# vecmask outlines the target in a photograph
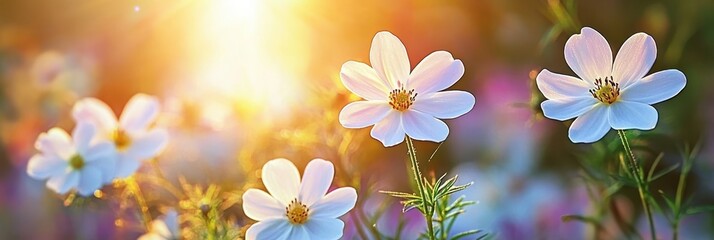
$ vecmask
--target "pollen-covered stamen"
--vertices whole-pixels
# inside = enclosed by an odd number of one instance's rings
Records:
[[[417,94],[413,89],[407,91],[401,83],[399,83],[399,88],[395,89],[390,92],[389,97],[390,102],[389,103],[392,108],[398,111],[404,111],[408,109],[414,102]]]
[[[308,220],[309,210],[306,205],[302,203],[296,199],[295,199],[290,202],[290,203],[286,208],[286,215],[290,223],[295,224],[302,224],[306,222]]]
[[[611,104],[619,99],[620,91],[619,83],[614,82],[614,77],[606,78],[603,80],[599,78],[595,80],[594,85],[595,83],[595,88],[589,90],[593,97],[603,103],[607,104]]]
[[[122,151],[129,147],[131,143],[131,139],[128,135],[127,133],[120,129],[116,129],[112,134],[112,138],[114,141],[117,150]]]
[[[80,155],[76,154],[69,159],[69,165],[75,170],[81,170],[85,164],[84,160],[83,159]]]

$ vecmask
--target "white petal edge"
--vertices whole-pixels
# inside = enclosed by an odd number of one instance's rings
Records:
[[[459,60],[454,60],[450,52],[444,51],[436,51],[425,57],[414,69],[409,77],[407,84],[407,89],[413,89],[419,94],[424,94],[436,92],[446,89],[456,83],[464,74],[464,64]]]
[[[148,128],[158,115],[160,110],[160,105],[158,100],[156,97],[140,93],[135,95],[129,100],[124,109],[120,118],[119,122],[121,129],[122,129],[130,133],[140,132]]]
[[[344,230],[344,222],[339,219],[331,218],[312,218],[306,223],[305,223],[304,227],[312,238],[315,239],[335,240],[341,238]]]
[[[244,193],[242,197],[243,201],[243,210],[246,216],[252,219],[257,221],[261,221],[274,218],[285,218],[285,206],[283,205],[277,200],[265,192],[257,189],[250,189]]]
[[[589,90],[593,85],[580,79],[565,75],[553,73],[546,69],[544,69],[536,76],[536,83],[538,88],[547,99],[558,99],[578,97],[591,97]]]
[[[401,115],[402,113],[394,110],[390,110],[388,114],[382,120],[375,124],[370,133],[372,137],[378,140],[386,147],[390,147],[398,144],[402,142],[405,138],[405,133],[402,124]]]
[[[584,27],[579,34],[572,35],[566,42],[564,52],[566,61],[570,68],[582,79],[588,82],[594,82],[595,79],[610,76],[612,69],[613,60],[612,55],[612,51],[606,39],[597,31],[589,27]]]
[[[597,105],[601,103],[597,100],[591,96],[589,97],[570,98],[560,99],[555,99],[547,100],[541,103],[541,107],[543,111],[544,116],[551,119],[562,121],[570,119],[581,115],[593,109]]]
[[[104,183],[109,183],[116,177],[117,173],[117,161],[119,157],[114,144],[110,142],[103,141],[91,146],[87,152],[83,157],[88,165],[94,166],[100,170],[102,174],[102,178]]]
[[[38,137],[35,143],[35,148],[44,154],[48,156],[54,156],[61,159],[68,159],[73,156],[76,152],[73,145],[71,138],[68,133],[64,130],[60,128],[54,128],[50,129],[47,133],[41,133]]]
[[[324,197],[332,183],[334,175],[334,167],[331,162],[321,159],[314,159],[308,163],[305,169],[300,187],[298,198],[302,203],[309,207],[314,203]]]
[[[298,170],[292,162],[286,159],[279,158],[279,159],[270,160],[262,167],[262,180],[266,188],[271,195],[285,206],[288,206],[291,201],[297,197],[300,186],[300,178]]]
[[[384,82],[373,68],[363,63],[352,61],[348,61],[342,65],[340,74],[342,82],[348,90],[361,97],[368,100],[381,100],[385,101],[388,100],[388,96],[391,89]]]
[[[392,109],[388,102],[384,101],[356,101],[345,106],[340,112],[339,117],[340,124],[347,128],[363,128],[374,124],[384,119],[385,117],[390,111]]]
[[[569,129],[569,138],[574,143],[591,143],[600,140],[610,129],[610,125],[608,119],[608,107],[601,105],[597,105],[593,109],[578,117],[572,124]]]
[[[654,128],[658,120],[658,114],[655,108],[647,104],[637,102],[619,101],[609,106],[609,122],[612,128],[618,130],[634,129],[645,130],[650,130]]]
[[[419,111],[440,119],[450,119],[458,117],[472,110],[476,100],[472,94],[464,91],[445,91],[441,92],[431,93],[419,96],[411,107],[415,110]]]
[[[94,193],[94,191],[98,189],[102,186],[103,182],[102,175],[100,169],[90,166],[84,166],[81,170],[79,180],[77,187],[77,191],[80,195],[85,196],[89,196]]]
[[[116,162],[115,178],[125,178],[130,176],[134,174],[139,168],[141,164],[140,160],[129,156],[123,153],[119,153]]]
[[[86,154],[90,146],[90,144],[95,137],[96,132],[95,128],[91,123],[85,122],[78,122],[73,131],[72,135],[74,144],[76,147],[77,152],[83,155]]]
[[[141,160],[146,160],[155,157],[161,153],[166,147],[168,143],[169,135],[167,129],[153,129],[147,132],[142,132],[133,137],[131,144],[127,150],[126,148],[126,154],[136,159]]]
[[[370,63],[379,75],[381,79],[385,80],[385,85],[391,89],[398,89],[398,81],[405,85],[409,76],[410,70],[410,65],[409,60],[405,46],[402,43],[396,36],[391,33],[386,31],[382,31],[377,33],[373,39],[370,51]]]
[[[623,89],[620,97],[622,100],[629,101],[639,102],[647,104],[655,104],[669,99],[675,96],[682,91],[686,84],[686,77],[681,71],[674,69],[670,69],[657,72],[646,77],[630,85],[627,89]]]
[[[645,76],[652,66],[656,58],[657,53],[655,41],[652,37],[644,33],[636,33],[629,38],[624,42],[617,55],[614,62],[612,73],[615,82],[619,82],[621,90],[631,85]]]
[[[286,219],[268,219],[270,220],[261,221],[250,226],[246,233],[246,240],[283,240],[287,239],[293,227]]]
[[[77,171],[69,171],[65,174],[56,176],[49,178],[46,184],[48,188],[60,194],[64,194],[68,192],[71,188],[76,188],[79,183],[80,173]]]
[[[96,126],[98,131],[108,135],[110,132],[115,130],[118,125],[117,118],[113,111],[106,103],[94,98],[85,98],[74,104],[72,111],[72,115],[76,122],[88,121]]]
[[[66,171],[68,165],[67,161],[59,158],[55,156],[50,156],[39,154],[35,154],[37,155],[32,156],[28,162],[27,171],[29,176],[35,179],[41,180],[45,179],[62,174]]]
[[[449,133],[448,126],[442,121],[430,115],[418,111],[408,110],[402,114],[402,124],[407,135],[412,138],[418,140],[426,141],[441,142],[445,140]]]
[[[331,192],[326,195],[321,199],[314,204],[310,209],[311,213],[310,218],[337,218],[345,214],[349,211],[354,207],[357,200],[357,194],[355,189],[351,187],[343,187],[335,190]]]

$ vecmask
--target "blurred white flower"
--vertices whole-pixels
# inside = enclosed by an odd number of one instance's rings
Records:
[[[440,142],[445,140],[449,132],[447,125],[439,119],[449,119],[458,117],[470,111],[476,101],[472,94],[462,91],[441,91],[451,86],[462,77],[464,70],[463,62],[454,59],[450,53],[445,51],[436,51],[425,57],[410,74],[410,64],[405,47],[397,37],[388,32],[378,32],[373,40],[370,55],[371,67],[363,63],[352,61],[345,62],[341,70],[341,79],[346,88],[367,101],[352,102],[343,108],[339,116],[340,123],[347,128],[362,128],[372,125],[371,136],[380,141],[387,147],[401,143],[407,135],[413,139]]]
[[[78,123],[73,132],[71,137],[63,130],[59,128],[52,128],[46,133],[41,133],[34,146],[41,152],[32,157],[28,162],[27,173],[33,178],[42,180],[47,179],[47,187],[60,194],[64,194],[73,189],[77,190],[80,195],[87,196],[91,194],[102,186],[106,179],[110,179],[114,176],[115,156],[115,148],[110,142],[93,140],[96,130],[90,123]]]
[[[331,162],[320,159],[315,159],[308,163],[301,182],[298,170],[293,163],[286,159],[275,159],[266,163],[262,169],[262,181],[270,194],[258,189],[250,189],[243,194],[243,209],[247,217],[259,221],[247,230],[246,239],[268,239],[272,240],[285,239],[297,240],[306,239],[339,239],[343,233],[344,223],[337,218],[345,214],[354,207],[358,195],[353,187],[343,187],[327,193],[334,176],[334,168]]]
[[[150,231],[147,233],[139,237],[138,240],[173,240],[180,239],[180,230],[178,217],[178,213],[172,209],[166,213],[163,219],[156,219],[152,221]]]
[[[151,127],[159,113],[159,102],[156,97],[143,94],[136,94],[127,103],[121,116],[118,120],[113,111],[103,102],[94,98],[86,98],[77,102],[73,108],[72,115],[77,122],[89,122],[95,125],[98,130],[95,138],[109,140],[115,144],[117,152],[116,178],[124,178],[133,174],[139,167],[142,160],[146,160],[156,156],[166,147],[168,140],[168,133],[164,128]]]
[[[618,130],[632,129],[649,130],[654,128],[658,119],[658,113],[651,105],[671,98],[676,95],[684,88],[686,81],[684,74],[678,70],[674,69],[660,71],[645,77],[652,66],[656,57],[656,46],[652,37],[644,33],[636,33],[624,42],[613,62],[611,49],[605,38],[593,28],[584,27],[580,33],[570,37],[565,46],[565,58],[568,65],[580,78],[553,73],[545,69],[540,72],[536,79],[538,87],[547,99],[541,106],[546,117],[561,121],[576,118],[569,130],[569,139],[575,143],[588,143],[598,141],[612,128]]]

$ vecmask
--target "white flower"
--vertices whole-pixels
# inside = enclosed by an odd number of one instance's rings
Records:
[[[139,237],[138,240],[171,240],[180,239],[180,231],[178,215],[176,211],[172,209],[166,213],[163,219],[156,219],[152,221],[150,231],[147,233]]]
[[[94,98],[86,98],[80,101],[75,104],[72,112],[74,119],[78,122],[89,122],[95,125],[98,129],[96,138],[109,140],[113,142],[116,146],[118,156],[117,161],[116,174],[115,178],[123,178],[132,175],[139,167],[142,160],[146,160],[156,156],[166,147],[168,140],[168,134],[166,130],[161,128],[152,128],[152,124],[159,114],[159,101],[154,97],[143,94],[136,94],[128,102],[119,120],[117,118],[112,110],[106,104],[99,100]]]
[[[338,188],[326,195],[333,179],[334,169],[332,162],[320,159],[315,159],[308,163],[301,182],[298,170],[293,163],[285,159],[276,159],[268,162],[263,166],[262,173],[263,183],[270,194],[258,189],[250,189],[243,194],[243,209],[247,217],[259,222],[247,229],[246,240],[263,239],[277,240],[284,239],[296,240],[307,239],[339,239],[343,233],[344,223],[338,218],[354,207],[357,199],[356,189],[349,187]]]
[[[436,51],[425,57],[410,74],[410,64],[405,47],[397,37],[388,32],[378,32],[373,40],[370,55],[371,67],[363,63],[352,61],[345,62],[341,70],[341,79],[346,88],[367,101],[351,102],[340,111],[339,120],[345,128],[361,128],[373,125],[371,136],[380,141],[386,146],[393,146],[402,142],[406,135],[414,139],[438,142],[445,140],[449,132],[447,125],[439,119],[449,119],[458,117],[470,111],[476,101],[472,94],[462,91],[441,91],[451,86],[462,77],[464,70],[463,62],[454,59],[450,53],[445,51]]]
[[[562,121],[577,117],[569,128],[569,137],[573,143],[588,143],[598,141],[612,128],[618,130],[632,129],[649,130],[654,128],[658,119],[658,112],[650,105],[664,101],[676,95],[684,88],[686,81],[684,74],[678,70],[674,69],[660,71],[645,77],[646,73],[650,70],[656,57],[656,46],[652,37],[644,33],[636,33],[624,42],[613,62],[612,52],[606,39],[596,30],[586,27],[580,33],[570,37],[565,46],[565,58],[568,65],[581,79],[553,73],[545,69],[540,72],[536,79],[538,88],[548,100],[544,101],[541,106],[546,117]]]
[[[42,180],[47,179],[47,187],[60,194],[64,194],[73,189],[77,190],[80,195],[87,196],[91,194],[102,186],[106,179],[114,177],[115,155],[115,147],[109,142],[92,140],[96,130],[91,124],[83,123],[78,123],[71,137],[63,130],[59,128],[52,128],[46,133],[41,133],[34,146],[41,152],[32,157],[28,162],[27,173],[33,178]]]

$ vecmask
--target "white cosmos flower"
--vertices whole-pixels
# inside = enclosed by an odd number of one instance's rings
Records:
[[[561,121],[576,118],[569,130],[569,137],[573,143],[588,143],[598,141],[611,129],[622,130],[629,129],[650,130],[654,128],[658,119],[658,113],[651,105],[671,98],[676,95],[684,88],[686,81],[684,74],[678,70],[674,69],[660,71],[645,77],[652,66],[656,57],[656,46],[652,37],[644,33],[636,33],[624,42],[613,62],[612,52],[606,39],[594,29],[586,27],[580,33],[570,37],[565,46],[565,58],[568,65],[580,78],[553,73],[545,69],[540,72],[536,79],[538,87],[547,99],[541,106],[546,117]]]
[[[275,240],[288,239],[292,240],[313,239],[339,239],[343,233],[344,223],[338,218],[353,208],[357,199],[356,189],[349,187],[343,187],[327,193],[333,179],[334,169],[332,162],[320,159],[315,159],[308,163],[301,182],[298,170],[293,163],[285,159],[277,159],[267,162],[262,169],[262,181],[270,194],[258,189],[250,189],[243,194],[243,209],[247,217],[257,221],[247,231],[246,240],[263,239]]]
[[[176,211],[172,209],[166,213],[163,219],[156,219],[151,222],[151,227],[149,232],[139,237],[138,240],[175,240],[180,239],[180,227],[179,223],[178,214]]]
[[[115,143],[118,155],[115,178],[123,178],[132,175],[139,167],[142,160],[146,160],[156,156],[166,147],[168,140],[168,132],[162,128],[151,128],[159,113],[159,100],[155,97],[143,94],[136,94],[127,103],[121,116],[118,120],[113,111],[103,102],[94,98],[86,98],[79,101],[74,105],[72,112],[74,119],[78,122],[90,122],[98,128],[96,138],[109,140]]]
[[[32,157],[28,162],[27,173],[33,178],[42,180],[47,179],[47,187],[60,194],[64,194],[73,189],[81,195],[86,196],[90,195],[102,186],[105,179],[114,177],[115,155],[115,147],[109,142],[92,140],[96,129],[89,123],[78,123],[73,132],[71,137],[63,130],[59,128],[52,128],[46,133],[40,134],[34,146],[41,152]]]
[[[372,125],[371,136],[380,141],[387,147],[401,143],[407,135],[413,139],[440,142],[445,140],[449,132],[447,125],[439,119],[449,119],[458,117],[470,111],[476,101],[472,94],[462,91],[441,91],[451,86],[462,77],[464,70],[463,62],[454,59],[450,53],[445,51],[436,51],[426,57],[410,72],[410,64],[405,47],[397,37],[388,32],[378,32],[373,39],[370,54],[371,67],[363,63],[352,61],[345,62],[341,70],[341,79],[346,88],[367,101],[352,102],[343,108],[339,116],[340,123],[347,128],[362,128]]]

